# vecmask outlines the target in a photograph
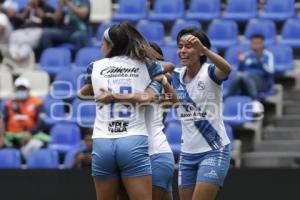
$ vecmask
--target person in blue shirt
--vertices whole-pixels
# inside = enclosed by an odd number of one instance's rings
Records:
[[[240,92],[241,94],[250,96],[253,100],[257,100],[258,96],[258,93],[268,91],[272,86],[274,82],[273,72],[274,70],[274,61],[273,54],[265,49],[264,44],[264,37],[261,35],[252,35],[251,40],[251,51],[245,53],[241,52],[238,54],[240,62],[237,73],[233,81],[228,90],[226,97],[236,94]]]

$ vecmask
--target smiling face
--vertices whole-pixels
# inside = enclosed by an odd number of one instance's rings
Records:
[[[184,66],[190,67],[195,66],[199,66],[200,62],[200,58],[201,54],[199,52],[191,43],[187,41],[187,39],[188,33],[187,35],[183,35],[178,42],[177,53],[180,59],[181,65]]]
[[[101,44],[101,49],[102,53],[104,56],[105,57],[108,55],[112,48],[112,46],[103,36],[101,42],[102,46]]]

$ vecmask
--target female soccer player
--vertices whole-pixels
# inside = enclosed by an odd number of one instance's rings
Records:
[[[119,184],[120,177],[129,195],[130,199],[151,200],[152,196],[150,159],[148,153],[148,134],[145,123],[145,108],[141,107],[138,109],[133,105],[119,103],[115,101],[114,103],[98,105],[93,134],[92,173],[94,179],[96,190],[98,200],[107,200],[116,199]],[[118,25],[114,25],[105,31],[102,40],[102,52],[105,58],[91,64],[88,69],[87,82],[79,92],[80,95],[90,95],[101,96],[102,91],[110,91],[113,93],[141,93],[148,87],[153,77],[160,74],[163,70],[160,65],[152,65],[152,67],[147,67],[147,63],[160,57],[142,37],[138,38],[134,38],[131,32],[137,32],[135,28],[126,22]],[[151,87],[156,88],[157,84]],[[128,101],[122,100],[126,103]]]
[[[176,104],[177,100],[175,92],[169,84],[165,76],[164,75],[160,75],[155,78],[151,85],[146,89],[144,93],[134,94],[113,94],[110,92],[103,93],[100,97],[97,98],[97,102],[104,103],[111,103],[111,101],[120,101],[126,99],[132,103],[142,103],[146,105],[145,120],[146,125],[149,135],[148,139],[149,145],[149,153],[151,162],[152,174],[152,192],[154,200],[172,200],[172,182],[174,170],[174,159],[172,151],[163,132],[164,127],[163,120],[163,111],[160,105],[156,102],[150,102],[157,96],[161,96],[161,90],[157,91],[152,86],[157,81],[161,83],[163,87],[165,93],[172,97],[175,97],[175,99],[171,98],[167,100],[172,104]],[[155,49],[159,53],[163,56],[161,51],[159,47],[154,44],[150,43],[151,47]],[[170,63],[166,65],[164,67],[166,72],[172,70],[174,70]],[[122,191],[121,191],[119,200],[123,200],[127,199],[126,194]],[[152,65],[160,65],[160,62],[152,62]],[[132,35],[136,35],[133,32]],[[139,36],[135,36],[136,39]],[[163,64],[166,64],[164,61]]]
[[[230,65],[221,57],[210,50],[210,42],[207,36],[202,31],[195,29],[188,28],[180,31],[177,37],[177,43],[178,47],[177,52],[183,67],[176,68],[172,75],[172,85],[181,104],[177,109],[178,116],[180,117],[182,126],[182,143],[179,164],[179,175],[178,179],[179,185],[180,200],[215,200],[219,189],[222,185],[228,170],[230,161],[230,142],[226,134],[222,118],[222,83],[228,76],[231,70]],[[205,63],[208,57],[214,64]]]

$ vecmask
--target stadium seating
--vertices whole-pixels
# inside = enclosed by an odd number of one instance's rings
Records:
[[[272,20],[262,19],[252,19],[247,23],[245,31],[245,38],[244,42],[245,44],[249,44],[250,43],[250,39],[252,35],[259,34],[263,36],[264,36],[265,41],[265,45],[269,45],[275,43],[276,37],[276,28],[275,24]]]
[[[224,101],[224,109],[223,113],[224,117],[224,122],[225,122],[234,127],[237,127],[254,131],[254,141],[259,143],[262,139],[262,117],[255,118],[252,108],[253,104],[252,100],[250,97],[246,96],[234,95],[236,96],[231,96],[227,97]]]
[[[217,20],[213,20],[209,25],[208,30],[208,35],[211,41],[212,45],[216,47],[217,48],[226,48],[233,45],[237,44],[238,40],[238,29],[237,25],[235,21],[227,20],[215,19]]]
[[[295,0],[267,0],[264,8],[263,12],[260,17],[266,19],[270,19],[276,21],[283,21],[294,16],[295,14]]]
[[[14,89],[13,78],[12,74],[8,71],[6,70],[2,70],[1,68],[0,73],[0,98],[8,98],[13,97],[14,93]]]
[[[82,101],[78,99],[74,99],[72,103],[72,121],[77,123],[79,126],[84,127],[92,127],[94,124],[95,119],[96,115],[96,106],[95,101]]]
[[[61,72],[56,75],[54,81],[51,86],[51,90],[50,90],[52,97],[59,99],[67,100],[70,99],[74,99],[80,86],[78,82],[79,82],[79,78],[81,73],[81,70],[62,70]]]
[[[64,167],[65,169],[69,169],[71,168],[74,161],[75,157],[79,151],[79,149],[77,148],[73,149],[72,149],[67,152],[64,159]]]
[[[15,149],[12,149],[8,148],[6,149],[0,149],[0,169],[19,169],[21,168],[21,156],[19,150]]]
[[[256,17],[257,11],[257,0],[242,0],[244,1],[238,0],[227,0],[227,6],[226,11],[223,15],[224,18],[227,19],[239,21],[246,21],[252,18]]]
[[[154,1],[154,9],[152,13],[148,16],[148,19],[158,21],[164,22],[167,21],[173,21],[184,17],[184,10],[185,12],[184,5],[184,0],[173,0],[171,4],[170,1],[171,0],[160,0],[158,1]]]
[[[43,51],[40,60],[40,68],[43,70],[47,71],[52,76],[65,69],[67,69],[71,67],[71,54],[70,50],[63,48],[48,48]]]
[[[58,0],[48,0],[47,3],[49,5],[55,9],[56,7],[57,9],[58,4]]]
[[[109,22],[104,22],[99,25],[96,32],[96,37],[95,37],[96,39],[94,43],[95,46],[101,46],[101,41],[104,31],[108,28],[114,24],[115,24],[115,22],[107,21]]]
[[[290,46],[281,44],[275,44],[277,45],[272,45],[267,47],[267,49],[273,53],[274,59],[274,70],[275,74],[282,74],[288,71],[293,70],[294,66],[294,61],[293,50]]]
[[[30,81],[31,86],[30,91],[31,95],[34,96],[43,98],[47,96],[49,93],[50,82],[50,78],[47,72],[40,70],[30,71],[29,70],[25,72],[20,76],[25,78]]]
[[[174,24],[171,29],[171,34],[170,32],[171,37],[171,41],[167,43],[170,44],[176,45],[177,36],[180,31],[185,28],[191,27],[199,29],[201,29],[201,25],[198,21],[192,20],[177,20]]]
[[[75,60],[75,64],[76,68],[82,69],[85,73],[85,71],[89,64],[102,58],[103,58],[103,56],[101,52],[101,49],[97,47],[85,47],[81,49],[76,53]]]
[[[28,2],[28,0],[15,0],[15,1],[18,5],[18,10],[20,11],[25,8]]]
[[[177,121],[175,122],[171,122],[165,127],[164,132],[166,135],[168,141],[170,145],[174,155],[176,156],[174,157],[178,157],[180,152],[182,130],[181,127],[181,123]]]
[[[52,138],[51,142],[48,144],[48,148],[52,150],[55,150],[61,153],[65,153],[72,149],[75,149],[80,147],[81,137],[81,135],[79,127],[74,123],[64,121],[66,122],[62,122],[56,123],[52,128],[51,127],[50,134]]]
[[[177,47],[176,45],[168,44],[169,45],[165,45],[161,47],[162,50],[164,55],[164,59],[167,61],[169,61],[173,63],[177,66],[179,67],[180,65],[180,61],[177,54]]]
[[[55,99],[50,96],[49,96],[43,100],[43,113],[45,114],[45,118],[44,121],[46,126],[50,127],[54,125],[56,123],[60,121],[65,119],[65,105],[63,101],[59,99]]]
[[[142,34],[147,40],[155,43],[160,46],[164,44],[164,35],[165,33],[163,24],[160,22],[152,21],[140,20],[136,27]]]
[[[280,43],[292,46],[294,48],[300,48],[300,19],[288,19],[284,24],[282,31],[282,39],[280,42]]]
[[[118,5],[119,3],[119,8],[115,14],[112,19],[114,21],[137,21],[143,19],[145,19],[147,16],[147,0],[119,0]]]
[[[28,155],[27,162],[27,168],[30,169],[55,169],[59,168],[59,159],[58,152],[53,150],[47,149],[38,149],[40,150],[35,150],[35,151]]]
[[[191,20],[208,21],[218,18],[220,16],[221,10],[220,0],[191,0],[189,9],[188,9],[185,17],[187,20]]]
[[[249,51],[251,46],[243,44],[245,45],[236,45],[230,46],[230,47],[226,49],[225,54],[224,56],[226,60],[230,63],[233,69],[238,69],[239,62],[238,58],[238,54],[241,53],[245,53]]]

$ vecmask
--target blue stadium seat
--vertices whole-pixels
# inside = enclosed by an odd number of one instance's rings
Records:
[[[56,7],[57,9],[58,4],[58,0],[48,0],[47,3],[49,5],[55,9]]]
[[[18,10],[20,11],[25,8],[28,3],[28,0],[15,0],[15,1],[18,5]]]
[[[77,92],[81,85],[79,81],[81,80],[82,82],[82,79],[79,80],[81,71],[79,70],[64,70],[62,71],[56,75],[54,81],[51,86],[51,94],[53,98],[65,100],[76,98],[75,97],[77,94]]]
[[[78,99],[74,99],[72,103],[72,109],[73,107],[72,116],[72,122],[74,122],[78,124],[79,126],[84,127],[92,127],[94,124],[95,119],[96,115],[96,106],[95,101],[82,101]]]
[[[274,68],[275,74],[283,74],[283,73],[293,69],[294,67],[294,61],[293,50],[290,46],[281,44],[275,44],[277,45],[272,45],[267,47],[267,49],[273,53],[274,59]]]
[[[219,17],[221,12],[220,0],[191,0],[190,6],[186,14],[186,19],[190,20],[209,21]]]
[[[40,68],[43,70],[47,71],[52,76],[65,69],[69,69],[71,66],[71,54],[70,50],[63,48],[50,48],[46,49],[42,52],[40,60]]]
[[[230,47],[226,49],[225,54],[224,56],[226,60],[230,63],[233,69],[237,69],[239,64],[238,54],[241,52],[245,53],[251,50],[249,45],[241,44],[243,45],[236,45],[230,46]]]
[[[74,161],[75,157],[79,151],[81,149],[75,148],[70,150],[65,154],[64,163],[64,167],[65,169],[69,169],[71,168]]]
[[[176,20],[184,17],[184,10],[185,12],[184,4],[184,0],[173,0],[170,4],[170,0],[156,0],[158,1],[154,1],[154,8],[153,12],[149,15],[148,19],[158,21],[163,21],[161,22],[168,21],[174,21]]]
[[[114,24],[116,24],[116,22],[112,22],[108,21],[109,22],[104,22],[99,25],[96,32],[96,41],[94,42],[94,46],[98,46],[97,47],[101,46],[101,41],[104,31],[108,28]]]
[[[300,19],[289,19],[284,23],[282,31],[282,40],[279,42],[283,44],[289,45],[294,48],[300,48]]]
[[[165,127],[164,132],[166,135],[168,141],[172,150],[174,155],[177,156],[180,154],[181,144],[181,138],[182,132],[181,123],[177,121],[175,122],[171,122]]]
[[[257,13],[257,0],[242,0],[244,1],[238,0],[227,0],[227,6],[226,11],[223,16],[225,19],[229,19],[239,21],[246,21],[252,18],[255,18]]]
[[[27,165],[28,169],[57,169],[59,166],[59,157],[58,152],[53,150],[47,149],[38,149],[40,150],[35,150],[35,151],[28,155],[27,161]]]
[[[260,17],[266,19],[270,19],[276,21],[284,21],[289,18],[294,17],[295,13],[295,0],[267,0],[264,8],[263,12]]]
[[[119,6],[119,8],[116,13],[111,20],[120,22],[121,21],[137,21],[143,19],[145,19],[147,15],[147,0],[119,0],[118,4]]]
[[[248,122],[251,122],[253,118],[252,105],[252,99],[248,96],[241,96],[237,95],[235,96],[231,96],[227,97],[224,101],[224,113],[223,111],[224,118],[224,122],[228,123],[230,125],[237,126],[241,126]]]
[[[177,20],[174,24],[171,29],[171,34],[170,32],[171,37],[171,41],[167,43],[170,44],[176,45],[177,41],[176,41],[178,33],[183,29],[186,28],[191,27],[199,29],[201,29],[201,25],[198,21],[192,20]]]
[[[12,149],[8,148],[6,149],[0,149],[0,169],[10,169],[12,168],[17,169],[21,168],[21,156],[19,150],[15,149]]]
[[[48,144],[48,148],[63,153],[65,153],[72,149],[81,147],[80,146],[81,139],[81,135],[79,127],[74,123],[64,121],[66,122],[61,122],[57,123],[51,128],[50,133],[50,134],[52,138],[51,142]]]
[[[211,41],[212,45],[216,47],[217,48],[226,48],[233,45],[237,44],[238,38],[238,29],[237,25],[235,21],[218,19],[213,21],[209,24],[208,31],[208,35]]]
[[[103,56],[100,49],[97,47],[85,47],[81,49],[76,53],[75,59],[75,63],[76,67],[77,68],[81,69],[85,71],[89,64],[102,58],[103,58]]]
[[[64,119],[65,110],[64,107],[64,103],[63,101],[59,99],[55,99],[50,96],[47,96],[43,101],[43,112],[46,115],[44,121],[46,125],[46,126],[51,127],[56,123]]]
[[[265,41],[265,45],[269,45],[275,43],[276,37],[276,27],[275,23],[271,20],[263,19],[252,19],[247,23],[245,31],[245,38],[244,43],[248,44],[250,43],[250,39],[252,35],[257,34],[264,36]]]
[[[161,47],[162,50],[164,55],[164,59],[167,61],[169,61],[173,63],[178,67],[180,66],[180,62],[179,58],[177,54],[177,46],[175,45],[169,44],[171,45],[167,44],[169,45],[165,45]]]
[[[155,43],[160,46],[161,45],[164,43],[164,35],[165,33],[163,24],[160,22],[151,21],[141,20],[137,25],[136,27],[147,40]]]
[[[223,81],[223,97],[227,96],[228,90],[230,86],[233,82],[234,81],[236,76],[237,70],[233,68],[233,69],[229,75],[226,81]]]

